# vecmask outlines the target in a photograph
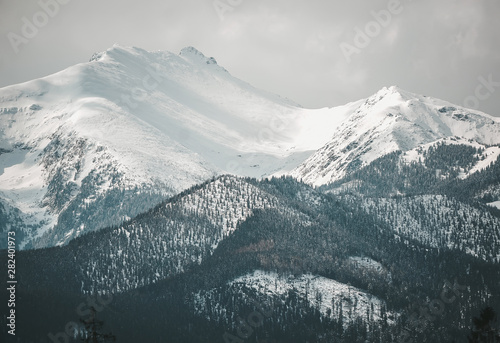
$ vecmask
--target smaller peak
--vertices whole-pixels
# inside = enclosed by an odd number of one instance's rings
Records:
[[[193,55],[203,57],[205,57],[205,55],[201,52],[195,48],[191,46],[189,46],[184,48],[180,51],[179,55]]]
[[[376,93],[380,93],[389,94],[392,93],[399,93],[404,92],[401,88],[396,85],[391,85],[393,86],[385,86]]]
[[[103,60],[103,57],[107,56],[116,52],[121,52],[144,51],[144,50],[134,47],[129,47],[123,46],[115,42],[112,46],[104,51],[94,53],[91,57],[89,61],[90,62]]]
[[[97,52],[93,54],[89,60],[89,62],[99,61],[104,56],[106,52]]]
[[[217,61],[212,57],[207,57],[201,52],[195,48],[191,46],[190,46],[183,48],[178,55],[190,58],[195,58],[207,64],[217,64]]]
[[[131,47],[129,47],[121,45],[118,43],[114,43],[114,44],[104,52],[108,53],[111,53],[117,51],[122,51],[134,49]]]
[[[378,101],[382,99],[391,94],[393,94],[397,93],[396,89],[394,87],[396,86],[392,86],[388,87],[384,86],[371,96],[370,99]]]
[[[114,43],[112,47],[107,50],[107,52],[119,51],[124,52],[135,54],[148,54],[149,52],[141,48],[133,46],[124,46],[117,43]]]
[[[396,96],[406,100],[414,98],[419,98],[419,96],[410,92],[406,91],[402,89],[399,86],[395,85],[391,85],[393,86],[384,87],[374,94],[374,97],[380,98],[380,99],[385,97],[388,96]]]
[[[397,86],[388,86],[390,87],[385,86],[379,90],[371,96],[366,99],[365,105],[371,106],[382,103],[384,107],[385,106],[392,106],[397,103],[404,101],[409,100],[411,97],[408,92],[402,90]]]

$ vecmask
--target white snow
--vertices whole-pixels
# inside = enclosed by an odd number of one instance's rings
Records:
[[[16,148],[10,152],[0,154],[0,201],[7,207],[20,210],[23,222],[26,226],[39,224],[44,221],[47,227],[54,225],[57,218],[41,205],[46,189],[44,182],[42,168],[37,162],[37,154],[24,149]],[[24,242],[19,242],[21,249],[24,245]],[[41,230],[38,235],[43,234]]]
[[[487,203],[487,205],[498,208],[499,210],[500,208],[500,201],[494,201],[496,202]]]
[[[466,177],[476,172],[483,170],[498,159],[500,155],[500,147],[496,146],[492,146],[494,147],[489,147],[485,149],[485,152],[481,155],[485,158],[484,159],[479,161],[466,175]]]
[[[280,275],[274,272],[268,272],[257,270],[252,273],[239,277],[229,283],[232,284],[242,284],[247,287],[252,288],[261,294],[269,298],[284,296],[289,292],[293,290],[297,292],[298,296],[309,302],[312,307],[316,307],[324,317],[328,317],[338,319],[341,306],[344,320],[344,324],[346,327],[358,318],[368,322],[367,316],[376,321],[381,320],[381,309],[386,306],[384,301],[358,288],[338,282],[332,279],[310,274],[304,274],[299,276],[287,275]],[[388,311],[389,322],[392,322],[394,314]]]

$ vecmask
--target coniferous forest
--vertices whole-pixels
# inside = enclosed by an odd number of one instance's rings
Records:
[[[193,187],[118,225],[87,233],[63,246],[17,252],[18,287],[16,312],[20,342],[68,342],[89,341],[91,330],[100,331],[100,341],[133,342],[488,342],[498,342],[500,303],[500,210],[488,205],[500,192],[499,160],[467,178],[459,176],[478,161],[481,151],[469,146],[438,144],[422,153],[423,160],[404,163],[400,152],[389,154],[329,185],[315,188],[290,177],[257,180],[232,176],[217,177]],[[152,201],[155,195],[144,197],[145,205]],[[0,258],[5,266],[7,253],[1,252]],[[7,324],[5,318],[0,318],[3,328]]]

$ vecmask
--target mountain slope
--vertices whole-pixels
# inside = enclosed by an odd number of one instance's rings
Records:
[[[333,110],[305,110],[290,101],[257,89],[233,77],[212,58],[208,58],[194,48],[184,48],[179,55],[161,51],[149,52],[140,49],[115,46],[102,53],[95,54],[89,62],[80,64],[44,78],[0,89],[0,200],[4,213],[20,212],[0,227],[3,231],[20,222],[24,237],[21,247],[61,245],[84,232],[119,223],[151,207],[161,199],[222,173],[229,172],[239,175],[259,177],[292,169],[330,138],[331,132],[326,127],[334,127],[349,111],[349,106]],[[109,204],[124,204],[109,214]],[[0,246],[6,246],[3,238]]]
[[[141,340],[156,341],[169,337],[173,340],[198,342],[223,340],[224,333],[238,334],[239,317],[246,320],[253,311],[263,311],[259,304],[274,304],[261,326],[248,341],[259,342],[263,336],[290,341],[295,337],[318,341],[327,334],[330,341],[353,342],[360,341],[381,342],[398,342],[402,330],[412,323],[412,312],[406,308],[436,298],[450,281],[458,280],[463,290],[453,303],[446,303],[446,311],[432,322],[443,330],[425,330],[412,333],[412,337],[425,337],[431,341],[448,341],[463,334],[475,311],[487,303],[496,306],[500,303],[498,288],[498,262],[480,258],[459,246],[434,247],[434,242],[408,238],[406,232],[395,235],[398,223],[379,215],[370,199],[361,205],[344,197],[325,194],[291,178],[265,180],[243,179],[232,176],[223,176],[187,190],[124,224],[83,235],[65,246],[17,252],[16,256],[24,300],[19,303],[19,329],[23,337],[38,341],[49,332],[61,331],[68,320],[75,317],[75,309],[96,293],[112,302],[104,311],[107,325],[125,342]],[[429,227],[439,225],[438,231],[454,227],[455,217],[443,215],[441,221],[430,223]],[[410,211],[413,218],[422,219],[423,229],[427,225],[425,215]],[[482,237],[473,236],[477,244],[469,244],[482,252]],[[48,316],[54,303],[60,304],[57,313]],[[400,207],[405,210],[412,205],[407,201]],[[454,207],[461,210],[463,205],[455,201]],[[69,300],[60,305],[61,296]],[[390,207],[385,201],[379,208]],[[7,259],[7,254],[1,254],[0,259]],[[184,338],[196,334],[198,338]]]
[[[500,212],[491,205],[500,199],[499,191],[500,185],[500,162],[498,146],[487,146],[471,141],[455,138],[447,138],[404,152],[397,151],[379,158],[366,166],[331,184],[321,187],[322,191],[334,194],[350,204],[350,206],[386,222],[398,237],[404,240],[417,241],[431,247],[456,249],[488,261],[500,261]]]

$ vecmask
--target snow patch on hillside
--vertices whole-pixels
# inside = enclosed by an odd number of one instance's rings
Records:
[[[440,144],[451,145],[463,145],[473,147],[477,149],[483,149],[484,151],[476,155],[478,162],[468,170],[463,171],[459,176],[459,178],[464,179],[475,173],[485,169],[497,160],[500,155],[500,146],[489,146],[478,142],[471,139],[467,139],[459,137],[446,137],[430,143],[424,144],[418,147],[405,152],[401,155],[401,161],[404,163],[409,164],[413,162],[420,163],[425,163],[425,159],[424,155],[431,147],[435,147]]]
[[[496,202],[487,203],[487,205],[498,208],[499,210],[500,208],[500,201],[494,201]]]
[[[385,309],[385,302],[378,298],[355,287],[350,286],[325,277],[310,274],[306,274],[298,276],[283,276],[273,272],[268,272],[257,270],[252,273],[242,276],[232,281],[231,284],[236,284],[240,283],[259,292],[267,297],[280,297],[285,295],[292,291],[297,292],[298,296],[308,301],[311,306],[317,308],[323,316],[334,319],[338,319],[342,312],[344,323],[346,327],[358,318],[360,318],[365,321],[373,320],[377,321],[381,320]],[[390,321],[394,318],[392,313],[386,313]]]
[[[494,147],[489,147],[485,149],[484,153],[480,155],[485,159],[480,160],[470,171],[469,169],[468,173],[464,176],[466,177],[470,176],[472,174],[485,169],[493,163],[498,160],[498,159],[500,155],[500,147],[496,146],[492,146]]]

